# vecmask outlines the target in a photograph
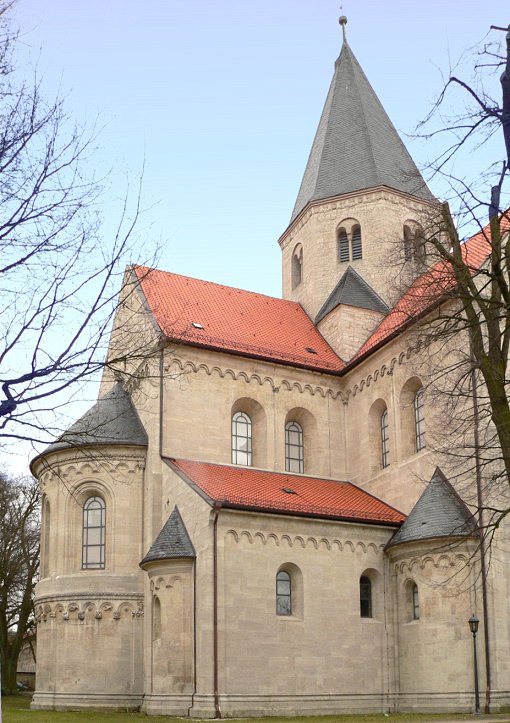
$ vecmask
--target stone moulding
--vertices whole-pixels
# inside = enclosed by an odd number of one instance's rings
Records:
[[[51,619],[61,620],[65,622],[75,619],[83,622],[87,617],[101,620],[110,616],[114,620],[119,620],[124,617],[133,618],[144,618],[144,611],[143,594],[136,594],[132,596],[124,594],[116,594],[106,595],[100,599],[91,599],[90,595],[85,594],[74,594],[70,600],[68,596],[61,595],[57,596],[46,596],[35,601],[35,618],[38,625],[46,622]]]
[[[251,545],[257,543],[264,545],[272,544],[277,547],[282,546],[307,548],[311,547],[316,550],[327,550],[332,551],[336,550],[342,552],[348,550],[352,552],[359,549],[366,553],[371,551],[375,554],[381,554],[385,546],[385,542],[378,545],[375,542],[365,543],[361,541],[341,540],[337,538],[315,537],[312,536],[306,537],[299,535],[292,536],[285,534],[279,536],[274,533],[267,534],[260,531],[254,533],[244,529],[240,530],[229,529],[225,533],[225,541],[233,540],[237,545],[246,542]]]

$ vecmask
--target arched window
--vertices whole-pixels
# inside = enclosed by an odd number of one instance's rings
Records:
[[[296,288],[302,281],[303,267],[303,250],[301,244],[298,244],[294,249],[292,256],[291,267],[291,273],[292,289]]]
[[[358,260],[362,259],[362,244],[361,229],[359,225],[353,227],[352,232],[352,260]]]
[[[387,407],[381,414],[380,423],[381,454],[381,463],[383,468],[387,467],[390,462],[389,437],[388,416]]]
[[[296,422],[290,421],[285,426],[285,467],[287,472],[296,473],[304,473],[304,458],[303,435],[302,427]]]
[[[94,496],[87,499],[83,508],[82,569],[105,569],[105,539],[106,507],[103,499],[98,496]]]
[[[411,587],[412,614],[412,619],[417,621],[420,617],[420,611],[419,598],[418,587],[416,583],[413,583]]]
[[[277,615],[283,615],[287,616],[292,614],[292,602],[291,579],[290,574],[284,570],[280,570],[276,576],[276,611]]]
[[[372,618],[372,587],[370,578],[366,576],[360,576],[360,616],[364,618]]]
[[[232,464],[248,466],[252,466],[252,426],[250,417],[243,412],[236,412],[232,418]]]
[[[404,245],[404,256],[405,260],[413,260],[419,262],[423,262],[425,258],[425,241],[423,229],[416,221],[410,220],[405,222],[403,229]]]
[[[423,387],[416,392],[414,399],[415,436],[416,442],[416,451],[419,451],[425,447],[425,425],[424,412]]]
[[[153,599],[153,640],[157,640],[161,638],[161,604],[159,599],[156,595]]]
[[[349,240],[345,228],[340,228],[338,232],[338,258],[340,262],[347,262],[350,260],[349,245]]]

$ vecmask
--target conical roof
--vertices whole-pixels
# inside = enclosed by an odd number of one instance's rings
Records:
[[[194,558],[196,554],[192,543],[177,506],[176,506],[156,539],[148,552],[140,563],[140,566],[153,561],[181,558]]]
[[[403,543],[433,538],[468,536],[475,534],[477,530],[477,524],[473,515],[438,467],[431,480],[404,523],[399,529],[389,543],[388,547]]]
[[[383,185],[431,201],[435,200],[366,77],[345,39],[340,55],[335,64],[335,70],[292,215],[291,223],[309,202]]]
[[[89,446],[90,445],[123,444],[141,446],[147,446],[147,435],[129,395],[123,388],[120,383],[116,383],[110,391],[102,397],[56,441],[46,448],[43,454],[66,448]]]
[[[385,314],[389,312],[389,308],[381,298],[363,278],[349,265],[345,272],[322,307],[319,311],[315,320],[315,324],[319,323],[323,318],[339,305],[343,304],[379,312]]]

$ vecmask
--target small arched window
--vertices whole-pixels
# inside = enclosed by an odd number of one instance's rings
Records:
[[[102,498],[98,496],[94,496],[87,499],[83,508],[82,566],[83,569],[105,569],[105,542],[106,520],[106,507]]]
[[[381,413],[380,424],[381,455],[381,463],[383,468],[385,468],[389,465],[390,461],[389,436],[388,416],[388,412],[387,408]]]
[[[291,273],[292,289],[296,288],[302,281],[303,273],[303,249],[300,243],[294,249],[292,256],[291,267]]]
[[[349,245],[349,241],[346,230],[344,228],[340,228],[338,232],[338,258],[341,263],[350,261]]]
[[[287,472],[296,473],[304,473],[304,458],[303,431],[301,425],[293,421],[289,421],[285,426],[285,467]]]
[[[157,640],[161,638],[161,604],[159,599],[156,595],[153,599],[153,640]]]
[[[420,619],[420,611],[419,598],[418,587],[416,583],[413,583],[411,587],[412,616],[412,620],[416,620]]]
[[[413,260],[417,262],[423,262],[425,258],[425,239],[423,230],[420,224],[412,220],[407,220],[403,227],[404,247],[404,256],[405,260]]]
[[[292,615],[292,601],[291,578],[290,574],[284,570],[280,570],[276,576],[276,615],[288,616]]]
[[[358,260],[362,259],[362,243],[361,230],[360,225],[353,227],[352,234],[352,260]]]
[[[360,576],[360,616],[364,618],[372,618],[372,587],[370,578],[366,576]]]
[[[232,430],[231,434],[232,440],[232,463],[237,465],[252,466],[252,426],[250,417],[243,412],[236,412],[232,418]]]
[[[425,447],[425,424],[424,411],[423,388],[420,388],[416,393],[414,399],[415,436],[416,444],[416,451],[419,451]]]

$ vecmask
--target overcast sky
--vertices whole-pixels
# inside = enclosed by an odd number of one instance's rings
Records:
[[[17,57],[18,70],[28,74],[36,64],[48,97],[63,93],[70,118],[85,126],[103,125],[96,162],[99,172],[111,167],[114,193],[122,198],[127,178],[134,185],[144,163],[143,202],[147,211],[139,228],[142,236],[162,242],[159,268],[277,296],[281,293],[280,253],[277,241],[288,223],[341,44],[340,5],[332,0],[178,0],[17,0],[12,17],[22,30],[22,48]],[[486,36],[491,24],[508,25],[508,0],[430,0],[421,3],[398,0],[344,0],[343,11],[348,16],[347,35],[350,46],[419,166],[425,163],[432,147],[408,138],[441,89],[441,75],[459,56]],[[442,189],[431,187],[438,196]]]

